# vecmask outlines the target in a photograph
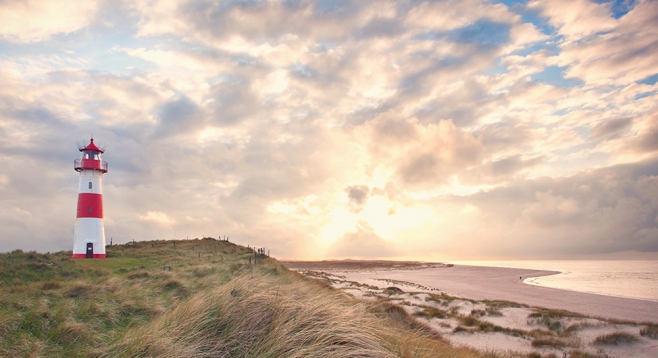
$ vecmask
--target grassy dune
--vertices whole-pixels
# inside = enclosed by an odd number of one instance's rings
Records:
[[[108,247],[109,258],[96,260],[70,259],[70,252],[47,254],[15,252],[0,255],[0,356],[7,357],[407,357],[500,357],[467,349],[451,347],[429,328],[408,315],[401,307],[385,302],[368,303],[356,300],[322,283],[287,270],[275,260],[263,257],[255,266],[249,267],[249,259],[255,257],[252,250],[222,241],[206,239],[177,242],[158,241]],[[164,265],[171,266],[171,272],[162,271]]]

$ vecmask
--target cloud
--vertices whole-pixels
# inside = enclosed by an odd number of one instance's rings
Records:
[[[522,159],[520,155],[514,155],[516,156],[507,157],[493,162],[492,164],[493,174],[497,176],[502,175],[507,176],[516,172],[539,164],[543,162],[545,158],[541,157],[542,156],[526,159]]]
[[[366,222],[360,222],[354,232],[350,232],[337,239],[331,246],[325,257],[338,259],[343,258],[363,258],[370,259],[396,256],[395,250],[389,244],[374,233],[372,229]]]
[[[528,4],[528,8],[539,8],[553,26],[558,28],[559,33],[565,36],[568,40],[578,39],[612,29],[614,24],[608,4],[604,3],[597,3],[586,0],[568,1],[564,0],[556,1],[535,0]]]
[[[655,212],[656,102],[658,91],[650,76],[658,73],[653,63],[656,2],[638,2],[624,14],[611,12],[610,5],[581,1],[565,3],[539,1],[511,6],[476,0],[431,2],[267,1],[213,3],[193,0],[68,5],[65,11],[52,4],[4,2],[0,17],[20,14],[21,23],[8,19],[0,33],[0,167],[1,249],[71,249],[78,176],[70,164],[79,154],[74,141],[90,138],[106,143],[110,171],[103,178],[107,236],[115,241],[229,235],[234,242],[269,247],[274,255],[299,258],[346,257],[525,257],[529,255],[563,257],[577,253],[655,250]]]
[[[622,251],[658,251],[658,240],[650,235],[658,228],[654,219],[658,212],[654,195],[648,193],[658,182],[658,162],[653,161],[645,163],[619,166],[588,171],[566,178],[545,178],[530,180],[456,200],[471,203],[487,214],[477,226],[455,235],[469,236],[478,235],[479,228],[488,228],[485,233],[494,241],[484,240],[479,244],[487,246],[485,252],[496,252],[500,255],[514,255],[522,251],[534,256],[556,257],[579,253],[606,253]],[[482,238],[474,238],[475,243]]]
[[[62,1],[56,0],[32,1],[11,0],[0,3],[0,35],[3,39],[14,42],[28,42],[43,41],[56,34],[73,32],[89,25],[92,21],[98,9],[98,3],[94,1]]]
[[[182,96],[165,103],[155,110],[160,122],[157,128],[156,135],[161,136],[165,136],[184,133],[199,127],[202,123],[203,119],[198,106],[187,97]]]
[[[632,122],[632,118],[616,118],[618,119],[606,120],[601,122],[597,124],[593,127],[591,132],[589,136],[594,139],[599,139],[604,138],[608,139],[613,138],[620,135],[620,132],[626,129],[630,126]]]
[[[139,220],[148,221],[155,223],[159,225],[170,226],[176,224],[176,220],[171,218],[166,214],[161,212],[155,211],[150,211],[145,215],[138,215]]]
[[[357,212],[361,211],[364,205],[365,205],[370,194],[370,191],[368,187],[364,185],[352,185],[354,186],[349,186],[344,190],[348,193],[349,203],[352,212]]]
[[[653,1],[639,1],[629,12],[618,19],[613,19],[607,3],[599,4],[585,0],[561,2],[533,2],[530,6],[540,8],[549,21],[557,27],[559,32],[565,36],[565,41],[560,45],[562,49],[555,61],[561,66],[567,66],[566,76],[584,80],[587,84],[608,85],[624,85],[641,80],[658,72],[658,66],[652,58],[652,54],[658,50],[658,41],[656,35],[658,31],[658,4]]]

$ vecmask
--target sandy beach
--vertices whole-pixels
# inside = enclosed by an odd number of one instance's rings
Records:
[[[427,323],[453,345],[463,345],[485,351],[564,356],[580,356],[582,352],[598,357],[658,357],[658,339],[640,333],[651,323],[658,323],[658,302],[577,292],[538,286],[524,283],[529,278],[555,274],[559,272],[551,271],[430,263],[345,260],[318,262],[283,262],[289,267],[316,279],[325,280],[335,287],[359,299],[379,301],[384,300],[398,304],[410,314]],[[631,337],[629,342],[599,342],[609,334],[621,334]]]
[[[533,306],[571,311],[595,317],[611,319],[658,323],[658,302],[576,292],[525,284],[521,279],[555,274],[559,272],[490,267],[454,265],[454,267],[432,268],[412,270],[362,271],[336,271],[345,276],[347,280],[366,284],[382,286],[381,278],[409,282],[438,290],[449,295],[477,300],[507,300]]]

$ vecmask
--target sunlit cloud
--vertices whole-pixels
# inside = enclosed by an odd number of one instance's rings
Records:
[[[658,251],[658,203],[655,186],[658,175],[658,83],[656,1],[637,1],[621,7],[594,1],[528,1],[510,5],[477,0],[406,2],[313,1],[207,2],[192,0],[160,0],[128,2],[3,2],[0,9],[0,127],[0,250],[19,249],[70,250],[74,222],[77,174],[70,165],[79,154],[74,142],[93,138],[105,144],[110,170],[103,178],[107,236],[118,241],[229,235],[234,242],[269,247],[274,256],[293,258],[397,258],[448,259],[558,257],[628,251]],[[24,176],[26,166],[41,174]]]

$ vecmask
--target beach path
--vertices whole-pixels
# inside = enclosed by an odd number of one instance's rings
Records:
[[[525,278],[555,274],[559,272],[549,271],[476,266],[456,265],[452,267],[409,270],[372,270],[340,272],[347,280],[381,287],[392,286],[395,281],[408,282],[436,289],[448,295],[477,300],[507,300],[533,306],[571,311],[595,317],[642,322],[651,322],[658,323],[658,302],[577,292],[525,284],[520,277]],[[405,291],[420,291],[415,288]],[[393,280],[388,283],[382,279]]]

